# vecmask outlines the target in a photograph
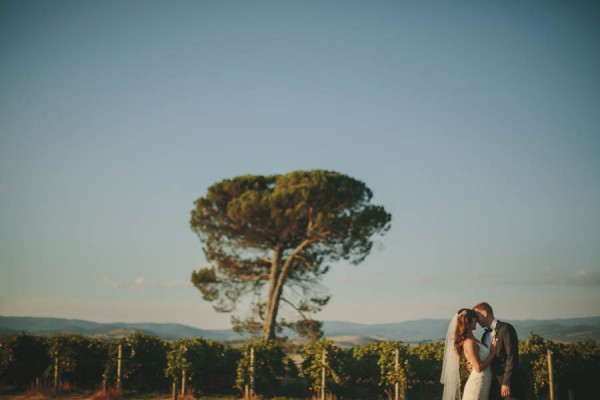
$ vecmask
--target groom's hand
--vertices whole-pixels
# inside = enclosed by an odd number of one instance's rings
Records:
[[[471,373],[473,368],[471,362],[469,361],[466,362],[466,367],[469,373]]]
[[[501,395],[503,398],[511,396],[510,395],[510,387],[506,385],[502,385],[501,388]]]

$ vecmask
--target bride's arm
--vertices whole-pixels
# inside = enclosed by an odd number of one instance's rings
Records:
[[[482,363],[482,369],[484,369],[489,365],[490,365],[495,357],[496,351],[496,339],[494,338],[491,343],[490,345],[489,354],[486,358]]]
[[[463,344],[463,348],[465,357],[472,367],[476,372],[480,372],[484,369],[481,364],[479,359],[478,352],[476,348],[476,344],[474,340],[470,339],[466,339]]]
[[[490,355],[482,362],[480,361],[479,356],[479,352],[475,340],[467,339],[464,343],[464,352],[466,359],[470,362],[472,366],[475,371],[480,372],[486,368],[493,360],[495,351],[490,351]]]

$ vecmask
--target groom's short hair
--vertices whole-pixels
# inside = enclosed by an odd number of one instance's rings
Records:
[[[480,302],[473,307],[473,310],[482,309],[480,310],[485,310],[489,315],[493,317],[494,315],[492,307],[486,302]]]

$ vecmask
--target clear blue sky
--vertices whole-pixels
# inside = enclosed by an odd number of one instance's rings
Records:
[[[333,300],[317,318],[372,323],[448,317],[460,307],[489,300],[499,317],[510,319],[600,316],[600,22],[600,8],[592,2],[548,2],[246,1],[18,1],[0,2],[0,315],[54,316],[104,321],[179,322],[206,328],[229,327],[229,315],[216,314],[189,282],[191,272],[205,263],[199,241],[187,224],[193,204],[215,181],[239,175],[283,173],[300,169],[334,169],[364,181],[375,192],[374,200],[393,214],[392,228],[361,266],[336,264],[324,281]]]

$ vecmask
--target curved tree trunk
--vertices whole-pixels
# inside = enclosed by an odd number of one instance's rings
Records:
[[[282,293],[283,285],[277,285],[273,289],[271,294],[268,300],[267,307],[267,311],[264,322],[263,331],[263,339],[270,340],[274,340],[276,337],[275,333],[276,323],[277,316],[279,303]]]
[[[283,261],[280,248],[276,248],[271,270],[271,274],[269,282],[269,296],[267,302],[267,311],[265,317],[263,328],[263,339],[270,340],[275,339],[276,318],[284,284],[295,256],[299,254],[312,240],[306,239]]]
[[[276,305],[280,296],[276,296],[276,290],[280,275],[282,271],[281,252],[279,248],[274,248],[274,257],[272,261],[269,282],[269,289],[267,301],[267,308],[263,326],[263,339],[270,340],[275,339],[275,327],[278,307]]]
[[[270,340],[274,340],[276,337],[275,333],[277,314],[283,288],[290,264],[287,261],[282,268],[278,270],[274,277],[273,275],[270,280],[269,297],[267,301],[267,311],[265,317],[263,329],[263,339]]]

